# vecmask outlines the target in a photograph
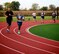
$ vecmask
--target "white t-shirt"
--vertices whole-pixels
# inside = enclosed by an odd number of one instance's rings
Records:
[[[56,13],[54,12],[53,11],[52,16],[56,16]]]
[[[41,16],[44,16],[46,14],[43,12],[41,12]]]
[[[17,21],[19,22],[22,22],[24,18],[24,16],[18,16],[19,19],[22,19]]]
[[[36,16],[36,13],[32,13],[32,16]]]

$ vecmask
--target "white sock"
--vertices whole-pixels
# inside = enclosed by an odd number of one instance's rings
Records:
[[[8,28],[7,31],[10,31]]]

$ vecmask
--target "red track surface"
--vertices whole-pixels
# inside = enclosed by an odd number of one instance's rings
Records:
[[[35,35],[33,35],[27,32],[26,29],[32,26],[36,25],[41,24],[40,21],[36,22],[31,21],[33,22],[29,21],[26,21],[28,22],[24,22],[21,29],[21,33],[19,36],[17,33],[17,23],[13,22],[11,28],[11,32],[10,33],[6,32],[6,23],[1,23],[0,21],[0,54],[59,54],[59,42],[58,41],[50,40],[45,38],[39,37]],[[46,20],[44,24],[50,24],[54,22],[48,20],[47,21]],[[59,21],[58,19],[56,23],[59,23]]]

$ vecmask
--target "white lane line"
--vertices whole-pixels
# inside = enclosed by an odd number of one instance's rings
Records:
[[[40,36],[40,37],[31,33],[29,30],[31,28],[35,26],[40,25],[38,24],[27,28],[26,31],[28,33],[36,37],[41,38],[48,40],[59,43],[59,41],[57,41],[50,39],[45,38]],[[45,24],[40,24],[43,25],[47,25]]]
[[[3,28],[2,28],[0,32],[3,37],[5,37],[5,38],[15,42],[19,44],[21,44],[28,47],[35,49],[40,51],[40,50],[51,54],[55,54],[57,53],[47,51],[45,50],[34,47],[23,43],[15,40],[6,36],[3,34],[2,35],[2,30],[6,28],[5,27]]]
[[[4,47],[9,49],[18,53],[25,54],[25,53],[19,51],[9,47],[5,45],[0,43],[0,45]]]
[[[19,35],[14,31],[18,28],[17,27],[13,30],[14,32],[14,33],[23,38],[36,42],[40,44],[40,43],[43,44],[47,45],[51,47],[58,48],[59,50],[59,47],[57,46],[56,46],[49,44],[43,42],[37,41],[33,39],[27,37],[25,36]]]
[[[21,35],[18,35],[15,31],[17,27],[13,30],[15,34],[21,37],[29,40],[32,41],[39,43],[40,43],[44,44],[45,43],[39,42],[38,41],[25,37]],[[43,48],[42,50],[44,50]],[[46,49],[45,51],[47,51]],[[50,52],[49,50],[48,52]],[[45,45],[46,45],[47,44],[45,44]],[[36,46],[36,48],[37,48],[37,47]],[[38,47],[38,49],[39,49],[39,48]]]

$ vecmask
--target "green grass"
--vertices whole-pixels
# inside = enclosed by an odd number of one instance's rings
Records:
[[[25,21],[29,20],[30,17],[30,20],[33,20],[32,16],[25,16]],[[5,22],[6,20],[6,18],[4,17],[0,17],[0,22]],[[49,20],[53,18],[50,16],[45,16],[45,20]],[[16,22],[17,21],[16,17],[13,17],[13,21]],[[39,16],[37,16],[37,20],[40,20],[42,18]]]
[[[58,41],[59,41],[59,24],[47,24],[45,25],[39,25],[34,27],[29,30],[30,32],[36,35],[50,39],[52,39]]]

